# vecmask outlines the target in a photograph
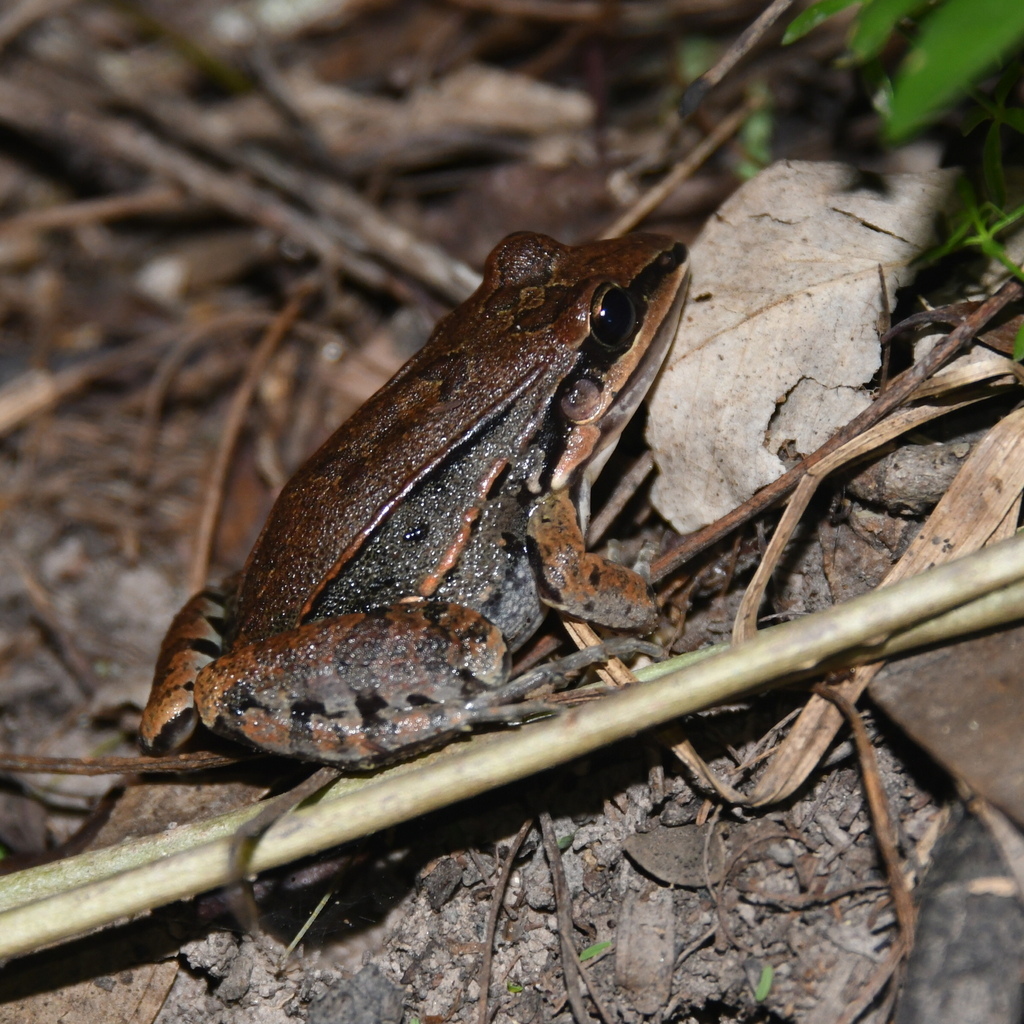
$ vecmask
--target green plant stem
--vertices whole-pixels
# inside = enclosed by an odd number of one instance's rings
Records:
[[[1009,585],[1024,582],[1024,535],[1016,537],[892,587],[882,588],[833,609],[762,631],[755,639],[646,685],[634,687],[515,731],[482,736],[369,778],[338,780],[318,803],[299,809],[274,825],[254,850],[250,866],[257,872],[368,834],[592,752],[601,747],[674,718],[809,673],[849,651],[859,660],[874,658],[895,635]],[[229,879],[231,835],[241,822],[259,811],[258,807],[217,819],[12,875],[0,882],[0,956],[10,956],[220,885]],[[1014,616],[1024,607],[1017,597]]]

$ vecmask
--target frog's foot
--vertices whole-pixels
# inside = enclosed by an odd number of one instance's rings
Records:
[[[666,651],[657,644],[630,637],[619,637],[610,639],[533,669],[524,673],[501,688],[482,695],[470,703],[468,707],[508,704],[560,688],[566,684],[567,677],[592,665],[607,662],[610,658],[642,654],[657,659],[664,658]]]
[[[145,753],[153,755],[164,754],[182,745],[191,736],[198,721],[194,698],[194,684],[199,672],[221,654],[224,623],[224,594],[210,588],[193,596],[176,616],[163,642],[156,666],[153,686],[140,723],[139,733],[140,745]]]

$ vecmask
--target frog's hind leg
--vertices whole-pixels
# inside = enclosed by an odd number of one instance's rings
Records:
[[[156,665],[152,690],[141,719],[139,731],[140,744],[146,754],[161,755],[179,747],[191,736],[198,721],[194,698],[194,685],[198,673],[221,654],[225,599],[222,593],[209,588],[193,596],[176,616],[164,639]]]
[[[500,631],[477,612],[458,605],[426,601],[410,601],[379,609],[321,619],[230,650],[200,673],[195,684],[195,703],[204,724],[214,732],[264,751],[356,770],[391,763],[440,745],[479,722],[508,721],[511,716],[492,707],[466,711],[467,704],[486,691],[501,688],[508,679],[509,654]]]

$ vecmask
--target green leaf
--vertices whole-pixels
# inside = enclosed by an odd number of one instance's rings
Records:
[[[579,961],[584,962],[593,958],[606,950],[613,945],[610,941],[595,943],[581,951],[579,955]]]
[[[989,127],[986,136],[983,149],[983,171],[987,194],[995,205],[1001,208],[1006,202],[1006,188],[1005,177],[1002,159],[1002,152],[999,122],[992,122]]]
[[[783,45],[788,45],[800,39],[826,20],[856,3],[860,4],[861,0],[819,0],[796,17],[788,26],[782,40]]]
[[[1024,219],[1024,204],[1011,211],[1002,213],[998,220],[995,231],[1003,231]]]
[[[754,997],[757,1002],[763,1002],[768,996],[771,990],[774,977],[774,970],[771,965],[767,964],[763,966],[759,981],[754,993]]]
[[[892,103],[892,85],[891,80],[880,60],[876,58],[868,61],[862,68],[862,76],[870,95],[872,104],[882,117],[887,119],[890,115]]]
[[[989,253],[995,258],[1013,275],[1024,284],[1024,269],[1010,258],[1006,253],[1005,248],[1000,245],[992,246],[993,251]],[[986,248],[986,252],[990,251]]]
[[[523,991],[523,987],[521,984],[509,981],[506,985],[506,990],[511,994],[521,994]]]
[[[961,132],[964,137],[970,134],[974,129],[987,120],[991,120],[991,115],[980,103],[966,113],[961,124]]]
[[[962,94],[981,77],[995,68],[1000,60],[1013,50],[1024,37],[1024,4],[1019,0],[945,0],[922,19],[920,34],[915,47],[905,60],[895,81],[892,111],[887,128],[888,140],[895,142],[904,140]]]
[[[1024,135],[1024,108],[1016,107],[1004,110],[1003,115],[1003,122],[1019,133]]]
[[[1024,360],[1024,324],[1023,322],[1015,338],[1013,353],[1013,357],[1014,361],[1020,361]]]
[[[1004,106],[1013,89],[1022,73],[1022,66],[1020,61],[1011,61],[1004,70],[993,94],[994,99],[1000,106]]]
[[[863,9],[858,19],[850,45],[853,52],[862,62],[878,55],[888,41],[899,22],[923,6],[922,0],[871,0]]]

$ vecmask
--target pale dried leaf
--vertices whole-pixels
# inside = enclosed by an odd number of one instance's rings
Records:
[[[651,402],[649,438],[662,474],[655,486],[654,501],[659,511],[682,533],[697,529],[731,510],[785,471],[779,452],[807,454],[871,401],[864,387],[879,367],[878,318],[882,308],[879,266],[890,294],[912,276],[906,265],[932,239],[932,225],[952,186],[951,171],[868,177],[845,165],[784,162],[771,166],[737,192],[721,209],[693,246],[691,297],[667,368]]]
[[[441,80],[421,86],[406,100],[393,100],[361,93],[318,80],[309,69],[299,65],[285,76],[297,106],[315,123],[333,152],[344,155],[389,142],[397,144],[413,138],[468,130],[489,134],[514,133],[530,137],[581,130],[592,122],[595,110],[593,101],[583,92],[549,85],[520,74],[475,64],[464,66]]]
[[[651,876],[674,886],[697,888],[721,882],[725,873],[726,847],[720,826],[716,831],[716,823],[706,823],[702,825],[693,824],[672,828],[658,827],[651,831],[630,836],[623,845],[624,852],[640,867]]]

